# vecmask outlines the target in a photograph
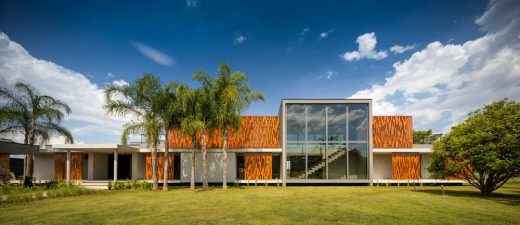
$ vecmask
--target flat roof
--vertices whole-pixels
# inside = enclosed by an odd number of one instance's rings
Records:
[[[284,100],[373,100],[370,98],[282,98],[282,102]]]
[[[433,153],[433,150],[430,148],[419,148],[413,147],[415,148],[373,148],[373,153],[389,154],[394,153]]]
[[[39,149],[39,146],[33,145],[24,144],[12,142],[0,141],[0,153],[15,154],[33,154],[38,153]]]
[[[138,148],[132,147],[126,145],[112,144],[58,144],[56,145],[52,145],[52,149],[55,150],[70,150],[80,152],[93,152],[110,153],[116,150],[120,153],[140,152]]]

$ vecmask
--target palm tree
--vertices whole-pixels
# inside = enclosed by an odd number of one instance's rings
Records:
[[[231,128],[235,130],[235,132],[239,132],[241,121],[241,114],[252,102],[260,100],[265,101],[264,95],[260,92],[251,90],[248,84],[248,79],[246,74],[237,71],[232,73],[229,64],[220,64],[217,77],[215,81],[217,90],[216,95],[216,101],[218,102],[217,119],[217,127],[222,131],[223,143],[222,147],[223,153],[222,163],[223,175],[223,189],[227,189],[227,150],[229,129]]]
[[[161,101],[160,94],[162,87],[162,83],[159,77],[151,74],[146,74],[131,84],[120,86],[112,84],[107,85],[104,89],[106,101],[104,107],[107,113],[113,115],[130,117],[132,120],[124,125],[121,140],[123,144],[127,143],[129,135],[134,134],[144,134],[147,144],[151,148],[152,164],[152,182],[153,180],[152,190],[158,190],[158,175],[157,149],[159,142],[159,136],[162,130],[163,125],[159,113]]]
[[[33,145],[39,143],[45,143],[51,138],[53,134],[64,136],[67,143],[74,143],[73,137],[69,130],[62,126],[60,124],[66,115],[70,114],[71,110],[67,104],[48,95],[42,95],[30,85],[22,83],[15,84],[16,93],[6,89],[0,89],[0,99],[2,104],[0,107],[0,134],[13,134],[20,133],[24,135],[24,144],[28,144]],[[33,154],[27,156],[24,165],[24,176],[32,177],[32,166]]]
[[[159,116],[162,123],[161,127],[162,127],[165,137],[164,147],[163,168],[163,190],[166,191],[168,190],[169,150],[169,138],[168,134],[170,130],[180,128],[181,121],[182,117],[182,107],[177,97],[176,93],[176,89],[181,85],[175,82],[170,82],[160,89],[157,98],[158,104],[155,104],[159,107],[157,110]]]
[[[208,180],[207,159],[207,142],[206,137],[211,134],[216,126],[216,111],[217,107],[215,99],[215,84],[214,80],[203,71],[198,71],[193,74],[193,79],[201,83],[203,85],[198,89],[196,90],[195,94],[198,107],[198,114],[197,119],[200,126],[201,147],[202,155],[202,179],[203,185],[202,190],[209,190]]]
[[[190,136],[191,138],[192,149],[191,156],[191,168],[190,189],[195,191],[195,171],[196,149],[198,145],[196,135],[201,129],[203,125],[200,119],[201,117],[200,108],[201,110],[200,104],[201,105],[197,98],[198,93],[189,87],[185,85],[180,85],[177,89],[175,93],[177,99],[181,107],[180,126],[180,130],[181,134]]]

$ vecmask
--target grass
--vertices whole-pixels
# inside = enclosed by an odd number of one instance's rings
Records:
[[[490,197],[481,197],[475,188],[467,186],[453,186],[445,187],[446,196],[441,196],[440,187],[418,187],[416,192],[412,187],[336,187],[329,186],[313,187],[246,187],[232,188],[226,191],[215,188],[208,192],[197,191],[193,192],[183,186],[166,192],[141,190],[103,191],[92,195],[88,195],[0,205],[0,224],[176,224],[343,224],[347,223],[352,224],[520,224],[520,183],[513,183],[505,186]]]
[[[49,198],[64,197],[80,195],[87,194],[91,194],[95,192],[92,190],[76,186],[68,188],[64,185],[59,184],[59,185],[51,187],[40,186],[36,186],[32,188],[26,188],[19,186],[0,185],[0,204],[7,204],[15,202],[26,202],[35,200],[39,200]]]

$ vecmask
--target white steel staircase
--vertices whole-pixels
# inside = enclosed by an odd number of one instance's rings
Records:
[[[303,179],[305,179],[307,176],[316,172],[320,169],[324,168],[326,165],[326,161],[327,160],[323,159],[318,162],[310,167],[306,172],[298,176],[298,178]],[[338,150],[329,155],[328,156],[328,162],[330,163],[340,158],[346,154],[346,151],[344,150]]]

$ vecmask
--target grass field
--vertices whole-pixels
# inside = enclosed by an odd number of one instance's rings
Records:
[[[102,191],[97,194],[0,205],[0,224],[161,224],[293,224],[297,223],[316,224],[489,224],[520,224],[520,184],[514,183],[502,188],[490,197],[480,197],[477,190],[468,186],[455,186],[445,187],[446,194],[443,198],[440,192],[440,187],[419,187],[416,192],[412,187],[289,187],[248,187],[232,188],[226,191],[216,188],[206,192],[197,191],[193,192],[185,188],[176,188],[167,192],[156,192],[140,190],[110,191]]]

